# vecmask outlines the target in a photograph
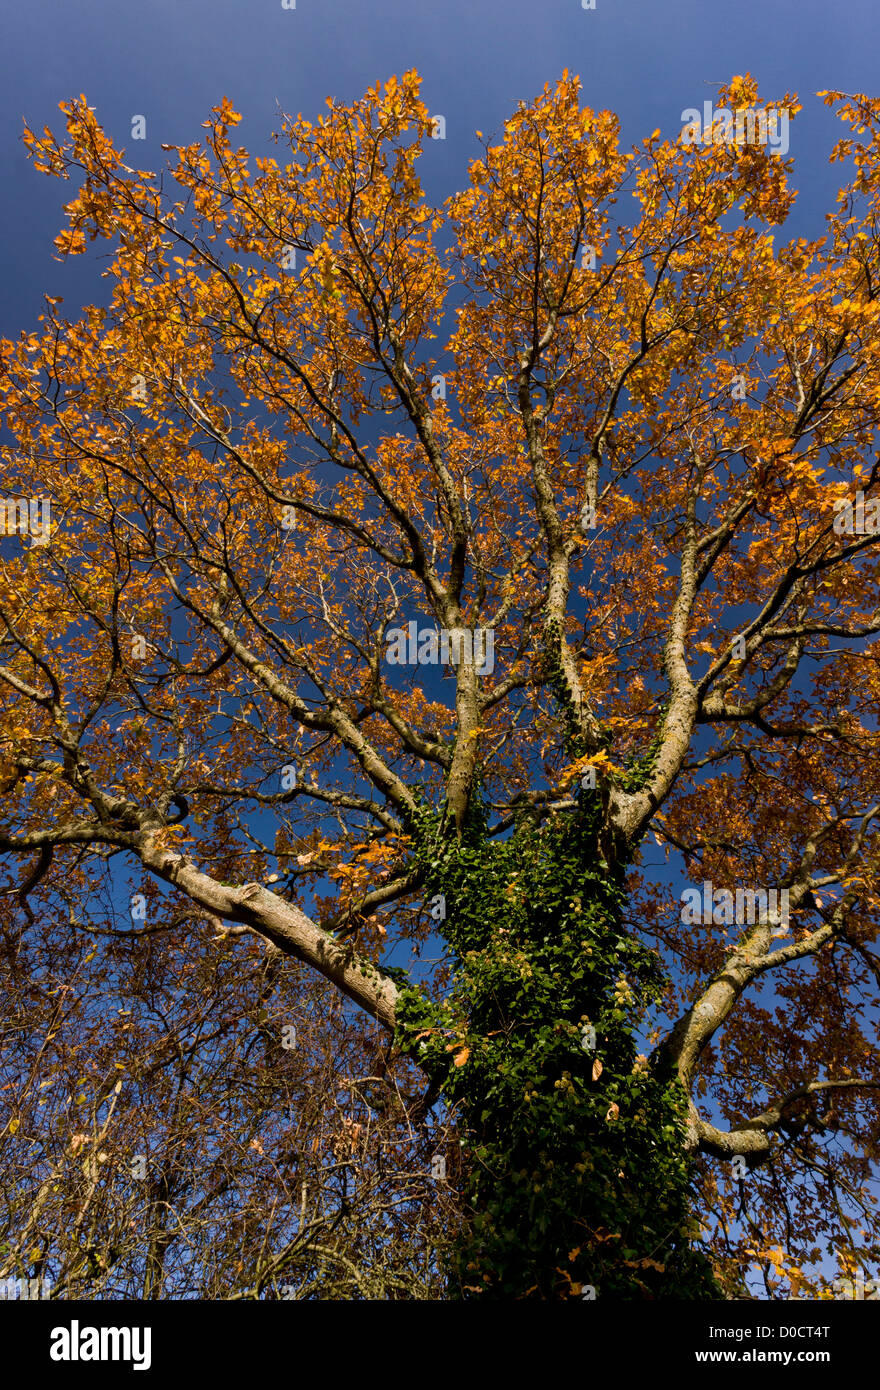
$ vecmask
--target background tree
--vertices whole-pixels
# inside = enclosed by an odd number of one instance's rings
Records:
[[[144,928],[100,925],[115,917],[92,880],[89,907],[81,920],[47,919],[22,942],[4,925],[4,1170],[0,1180],[0,1278],[46,1280],[49,1297],[169,1298],[438,1297],[444,1285],[438,1257],[457,1229],[453,1184],[431,1179],[432,1158],[448,1148],[442,1124],[415,1126],[408,1119],[408,1098],[382,1070],[382,1053],[327,982],[255,941],[206,933],[209,924],[170,911]]]
[[[879,1247],[871,1181],[877,1152],[876,937],[876,529],[835,526],[846,499],[876,497],[878,208],[880,102],[828,93],[853,131],[832,156],[853,166],[823,239],[773,246],[793,199],[786,164],[764,144],[649,139],[623,154],[615,116],[582,108],[569,74],[517,111],[442,211],[426,205],[416,170],[432,122],[412,72],[319,120],[284,120],[289,163],[249,158],[229,140],[239,116],[225,99],[211,114],[204,143],[174,148],[167,177],[129,168],[82,97],[63,107],[68,135],[24,133],[38,169],[78,182],[57,247],[63,256],[109,241],[110,302],[66,321],[52,296],[40,330],[2,344],[3,486],[8,499],[51,499],[51,535],[3,545],[2,846],[11,861],[4,970],[17,975],[29,1022],[11,1041],[13,1107],[3,1143],[37,1143],[51,1194],[62,1140],[89,1166],[73,1244],[34,1207],[6,1242],[18,1259],[41,1222],[45,1258],[104,1270],[126,1246],[90,1186],[120,1112],[136,1133],[138,1076],[105,1018],[88,1046],[102,1076],[89,1121],[71,1130],[76,1053],[60,1037],[48,992],[90,964],[97,990],[141,997],[118,952],[148,975],[171,1064],[150,1085],[165,1092],[165,1149],[136,1239],[155,1291],[180,1201],[202,1287],[229,1289],[237,1274],[199,1224],[213,1178],[181,1176],[173,1148],[193,1092],[181,1029],[218,1027],[228,986],[239,1026],[264,1037],[267,1069],[258,1100],[226,1050],[206,1083],[220,1126],[201,1157],[242,1172],[262,1115],[279,1113],[286,1073],[270,1061],[283,1016],[268,1009],[273,974],[304,1000],[331,999],[305,982],[304,965],[388,1032],[381,1083],[407,1099],[367,1098],[399,1135],[443,1094],[459,1116],[465,1227],[446,1267],[456,1293],[711,1297],[740,1290],[745,1270],[758,1266],[769,1294],[820,1290],[816,1262],[835,1252],[842,1272],[874,1271]],[[700,886],[787,889],[788,920],[683,922],[677,885],[642,856],[653,839]],[[253,1178],[236,1216],[259,1260],[238,1278],[253,1293],[267,1289],[308,1224]],[[388,662],[393,628],[492,632],[492,670],[466,652],[449,672]],[[315,1239],[338,1265],[397,1268],[392,1236],[365,1255]],[[437,1194],[406,1208],[410,1237],[437,1251]],[[39,1068],[64,1081],[56,1134],[30,1088]],[[335,1077],[339,1008],[323,1002],[314,1047]],[[430,1252],[408,1285],[349,1279],[347,1293],[431,1291]],[[431,951],[440,931],[449,949],[435,970],[392,968],[401,948]],[[759,104],[748,75],[718,94],[731,110]],[[86,963],[79,929],[88,915],[110,933]],[[136,946],[117,920],[137,901],[145,933]],[[318,1123],[298,1076],[297,1124]],[[611,214],[621,193],[636,199],[630,223]],[[413,1065],[428,1078],[422,1101],[412,1104]],[[703,1218],[708,1261],[687,1209]]]

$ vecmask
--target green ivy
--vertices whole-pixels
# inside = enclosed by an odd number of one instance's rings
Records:
[[[597,857],[595,798],[586,798],[574,813],[559,814],[540,829],[524,820],[507,840],[490,840],[482,811],[472,813],[459,840],[440,841],[440,816],[425,812],[419,819],[418,851],[429,895],[444,894],[447,916],[441,927],[455,958],[455,983],[448,998],[436,1004],[415,988],[404,989],[398,1005],[398,1040],[458,1107],[465,1128],[466,1193],[471,1219],[450,1275],[460,1295],[575,1297],[585,1285],[608,1297],[719,1297],[706,1260],[689,1239],[689,1171],[682,1144],[685,1103],[678,1081],[638,1061],[633,1033],[663,986],[657,956],[619,927],[624,894],[623,873]]]
[[[442,812],[422,806],[413,821],[414,857],[424,876],[426,900],[442,893],[447,915],[439,925],[453,956],[454,982],[448,997],[436,1003],[415,987],[401,989],[396,1038],[457,1107],[463,1128],[465,1198],[469,1217],[450,1272],[450,1289],[457,1297],[583,1297],[583,1288],[611,1298],[719,1298],[723,1295],[692,1236],[690,1166],[682,1144],[686,1102],[678,1078],[638,1057],[634,1033],[663,991],[663,975],[657,955],[622,928],[626,863],[607,864],[601,852],[599,795],[579,795],[575,809],[556,813],[541,826],[524,814],[506,838],[492,837],[478,796],[458,836],[448,832]],[[631,776],[646,776],[644,758]]]

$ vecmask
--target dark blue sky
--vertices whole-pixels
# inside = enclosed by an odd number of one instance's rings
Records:
[[[424,76],[423,96],[432,113],[446,115],[447,140],[429,142],[421,173],[430,197],[437,201],[464,183],[467,161],[479,152],[473,130],[495,131],[519,100],[532,98],[566,68],[582,77],[584,103],[618,112],[627,146],[659,126],[665,135],[680,130],[682,109],[701,105],[731,75],[752,71],[768,100],[796,90],[805,108],[790,130],[799,205],[788,225],[789,234],[818,235],[833,204],[835,173],[826,163],[839,123],[812,93],[825,88],[879,93],[877,54],[880,20],[875,0],[740,0],[734,5],[641,0],[597,0],[591,12],[575,0],[297,0],[296,10],[284,10],[280,0],[32,0],[4,7],[4,83],[0,101],[0,149],[5,215],[0,223],[0,252],[4,269],[0,332],[13,338],[43,310],[42,293],[64,293],[68,313],[77,302],[100,301],[105,287],[90,256],[63,267],[51,259],[67,187],[33,172],[20,141],[23,117],[33,126],[60,126],[58,102],[84,91],[106,129],[140,167],[162,167],[161,143],[197,140],[209,109],[225,94],[246,117],[235,136],[252,151],[265,152],[277,107],[317,118],[328,94],[350,101],[376,82],[415,66]],[[147,117],[147,140],[131,141],[131,116]]]
[[[3,15],[4,78],[0,95],[0,176],[2,180],[0,335],[12,337],[34,326],[46,293],[62,294],[70,317],[78,304],[103,301],[108,288],[92,255],[59,265],[52,245],[73,187],[34,172],[21,142],[22,122],[63,130],[58,103],[84,92],[111,137],[137,166],[159,170],[166,159],[160,145],[199,140],[208,111],[226,95],[245,118],[232,137],[255,153],[275,153],[268,141],[280,108],[316,120],[328,95],[353,101],[368,87],[415,66],[423,76],[422,95],[431,112],[446,116],[446,142],[428,141],[419,171],[431,201],[438,202],[466,183],[467,164],[480,150],[473,131],[496,132],[520,99],[531,99],[566,69],[582,78],[584,103],[619,114],[625,147],[659,127],[665,136],[678,133],[684,108],[702,107],[731,76],[751,71],[765,100],[796,92],[804,108],[790,127],[797,205],[781,237],[822,235],[825,213],[833,210],[840,171],[827,163],[828,153],[844,128],[814,93],[828,87],[880,96],[878,0],[690,0],[595,0],[596,10],[584,10],[578,0],[297,0],[293,11],[277,0],[7,0]],[[136,113],[147,118],[147,140],[131,141],[131,119]]]

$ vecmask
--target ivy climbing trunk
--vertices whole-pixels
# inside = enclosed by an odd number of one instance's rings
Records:
[[[525,815],[506,838],[490,839],[484,813],[475,800],[458,836],[444,835],[442,816],[422,810],[417,821],[417,851],[430,893],[444,898],[443,933],[455,958],[455,981],[449,997],[436,1004],[412,987],[401,991],[396,1036],[456,1106],[463,1127],[464,1195],[469,1217],[449,1278],[458,1297],[723,1298],[708,1261],[690,1236],[689,1162],[684,1150],[685,1098],[677,1078],[653,1066],[637,1051],[636,1031],[664,985],[658,956],[621,927],[626,864],[602,858],[598,794],[586,793],[573,811],[560,812],[540,826]]]

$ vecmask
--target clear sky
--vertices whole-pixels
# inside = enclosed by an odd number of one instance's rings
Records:
[[[880,95],[880,2],[876,0],[688,0],[595,0],[595,9],[585,10],[580,0],[295,0],[296,9],[285,9],[279,0],[8,0],[2,11],[3,82],[0,88],[0,176],[5,200],[0,226],[0,335],[12,337],[35,326],[46,293],[63,295],[71,318],[81,303],[101,302],[107,292],[93,255],[57,263],[52,242],[63,223],[62,207],[73,188],[34,172],[21,141],[22,123],[64,129],[57,103],[84,93],[110,136],[136,166],[159,170],[166,159],[160,145],[198,140],[211,107],[227,96],[244,117],[233,138],[254,153],[276,153],[268,143],[279,109],[314,120],[324,111],[327,95],[350,102],[381,80],[415,67],[423,77],[422,95],[431,113],[446,117],[446,141],[427,141],[419,172],[431,201],[439,202],[466,183],[467,163],[481,152],[474,131],[495,132],[521,99],[532,99],[566,69],[582,78],[584,104],[618,113],[625,147],[659,127],[665,136],[679,132],[685,108],[700,108],[730,76],[752,72],[766,101],[796,93],[804,108],[791,125],[789,138],[798,202],[780,237],[821,235],[835,199],[838,171],[826,159],[844,127],[815,94],[821,88]],[[133,116],[146,118],[146,140],[131,140]],[[648,872],[670,873],[649,860]]]
[[[3,268],[0,332],[13,338],[43,310],[42,293],[64,293],[66,310],[100,297],[104,287],[89,256],[62,266],[53,261],[52,239],[60,228],[64,186],[32,171],[21,143],[22,123],[60,125],[58,102],[84,92],[107,131],[139,167],[162,167],[161,144],[197,140],[210,108],[226,95],[246,118],[235,134],[251,151],[264,152],[278,107],[314,119],[323,111],[326,95],[352,100],[378,81],[416,66],[424,78],[423,99],[448,122],[446,142],[429,141],[421,172],[429,197],[436,202],[464,184],[467,161],[479,153],[473,130],[496,131],[519,100],[532,98],[566,68],[581,77],[585,104],[617,111],[627,146],[659,127],[665,134],[679,131],[684,108],[701,106],[729,76],[751,71],[767,100],[796,90],[804,107],[789,133],[800,200],[788,233],[815,236],[823,231],[823,214],[833,206],[834,172],[826,163],[839,123],[813,94],[827,87],[878,94],[878,0],[740,0],[734,5],[676,0],[594,0],[595,9],[585,10],[579,0],[298,0],[290,10],[276,0],[37,0],[7,5],[3,14],[4,81],[0,98],[0,167],[5,198],[0,238]],[[146,140],[131,141],[133,115],[146,116]]]

